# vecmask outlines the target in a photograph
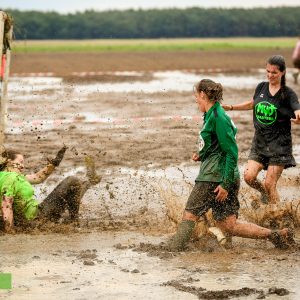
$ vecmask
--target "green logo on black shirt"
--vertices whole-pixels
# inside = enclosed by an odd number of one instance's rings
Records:
[[[260,123],[264,124],[269,125],[275,122],[277,118],[277,107],[270,103],[266,101],[265,101],[258,103],[255,107],[255,114],[256,118]]]

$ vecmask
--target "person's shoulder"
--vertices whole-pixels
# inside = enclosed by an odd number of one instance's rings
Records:
[[[11,188],[15,189],[18,184],[20,176],[21,175],[15,172],[11,172],[3,171],[4,172],[0,172],[0,189],[2,193],[4,188],[4,190],[10,187]]]
[[[293,93],[295,93],[296,94],[294,90],[290,87],[286,85],[285,87],[286,91]]]
[[[11,180],[15,180],[22,179],[25,177],[21,174],[16,172],[2,171],[4,172],[1,172],[0,173],[2,173],[3,176],[4,177],[6,178],[4,179]]]
[[[285,91],[288,95],[289,96],[298,98],[297,94],[296,93],[293,89],[288,86],[285,86]]]
[[[218,106],[214,108],[213,114],[215,119],[217,119],[221,121],[223,120],[224,122],[224,120],[229,121],[231,120],[229,116],[226,112],[221,105],[218,105]]]
[[[261,82],[257,85],[256,89],[260,89],[266,86],[268,86],[268,82],[267,81],[263,81]]]
[[[264,81],[261,82],[256,86],[255,91],[255,96],[259,93],[265,88],[268,86],[268,82]]]

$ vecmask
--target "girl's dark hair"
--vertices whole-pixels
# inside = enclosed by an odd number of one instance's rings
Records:
[[[267,62],[268,64],[277,66],[280,71],[282,72],[286,71],[286,65],[284,57],[281,55],[274,55],[269,58]],[[282,78],[281,76],[281,96],[283,100],[285,97],[286,79],[286,74],[283,74]]]
[[[210,101],[218,101],[218,102],[222,101],[223,93],[223,89],[221,84],[219,83],[217,83],[209,79],[204,79],[195,85],[196,92],[199,93],[202,91],[205,93]]]
[[[4,150],[1,155],[0,160],[0,171],[2,171],[6,168],[8,159],[9,160],[13,160],[18,156],[16,155],[22,154],[14,150]]]

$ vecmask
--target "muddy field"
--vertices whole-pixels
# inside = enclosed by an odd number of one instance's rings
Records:
[[[247,71],[251,68],[262,68],[266,60],[269,56],[275,54],[270,50],[230,50],[226,51],[198,51],[186,52],[182,51],[178,52],[173,51],[169,52],[141,52],[131,53],[125,52],[119,53],[115,52],[109,53],[50,53],[12,54],[12,72],[19,73],[42,72],[52,72],[58,75],[67,76],[72,72],[93,71],[113,72],[118,71],[155,71],[195,69],[213,69],[218,68],[225,69],[229,72],[236,71]],[[288,67],[292,67],[291,54],[291,49],[278,49],[278,53],[285,56]]]
[[[219,246],[212,238],[205,247],[193,242],[186,253],[168,254],[154,246],[166,240],[174,231],[176,224],[170,217],[170,210],[180,215],[199,166],[190,160],[192,152],[197,149],[197,133],[202,120],[197,110],[192,91],[194,83],[203,78],[211,78],[222,83],[224,87],[224,101],[234,104],[251,98],[255,87],[265,76],[263,69],[265,60],[271,53],[265,51],[249,52],[235,52],[189,53],[150,53],[54,54],[14,55],[9,88],[10,99],[6,146],[17,149],[26,154],[27,172],[35,171],[46,163],[46,157],[53,155],[65,143],[69,148],[63,163],[46,182],[36,187],[36,197],[42,200],[60,180],[68,175],[85,176],[83,157],[87,154],[95,157],[98,172],[103,176],[102,182],[89,190],[84,197],[81,210],[80,225],[76,227],[64,224],[49,224],[44,228],[10,236],[0,236],[1,254],[0,271],[13,273],[13,287],[11,291],[0,291],[0,297],[11,299],[55,299],[67,295],[74,299],[213,299],[298,299],[300,295],[297,279],[300,275],[299,250],[279,251],[267,242],[233,238],[233,249],[227,250]],[[251,112],[228,112],[238,127],[238,139],[241,173],[246,161],[253,133]],[[282,201],[299,201],[299,166],[285,171],[278,185]],[[243,183],[240,198],[243,210],[249,214],[250,202],[258,196]],[[300,164],[300,127],[293,126],[294,155]],[[300,96],[300,86],[292,83],[291,69],[288,69],[287,82]],[[248,219],[245,212],[240,218]],[[54,74],[29,74],[33,72]],[[288,57],[291,53],[282,53]],[[297,240],[300,235],[297,229]]]

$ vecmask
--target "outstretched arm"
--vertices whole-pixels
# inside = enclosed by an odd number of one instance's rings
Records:
[[[291,121],[295,124],[299,124],[300,126],[300,110],[296,110],[295,112],[294,110],[295,118],[296,119],[291,119]]]
[[[1,208],[4,225],[4,231],[8,233],[12,233],[13,231],[13,202],[14,198],[11,196],[7,196],[3,195],[2,198]]]
[[[26,179],[32,184],[38,184],[46,180],[53,171],[54,171],[55,167],[59,166],[64,156],[65,152],[67,148],[66,146],[63,146],[58,152],[55,158],[53,159],[48,159],[48,163],[49,162],[46,167],[43,168],[39,171],[37,173],[26,175]]]
[[[252,99],[253,100],[246,101],[242,103],[236,104],[234,105],[222,104],[223,109],[227,111],[230,110],[252,110],[254,105],[254,100]]]
[[[25,176],[28,181],[32,184],[38,184],[46,180],[53,171],[54,171],[55,167],[54,165],[49,163],[49,164],[36,173],[27,175]]]

